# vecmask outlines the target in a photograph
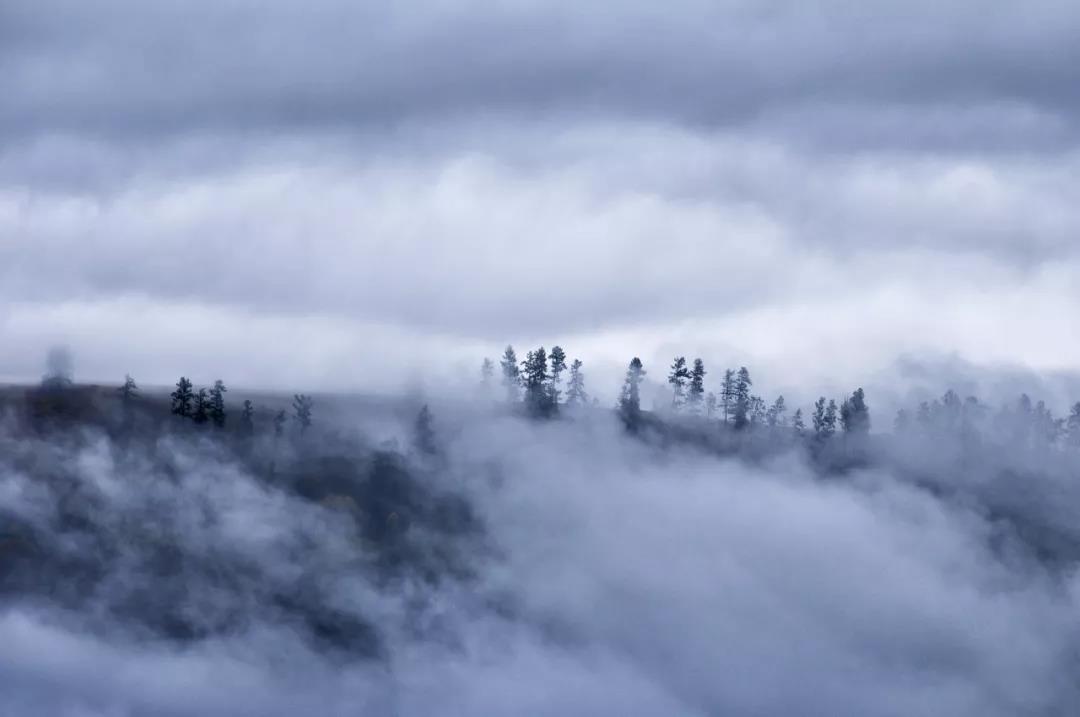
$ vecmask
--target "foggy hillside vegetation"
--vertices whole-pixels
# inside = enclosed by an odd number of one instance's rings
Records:
[[[669,367],[630,362],[616,405],[592,399],[586,366],[557,347],[518,354],[509,346],[503,356],[484,360],[471,393],[375,400],[348,396],[250,394],[180,378],[168,391],[143,388],[131,376],[113,386],[77,384],[65,352],[53,352],[42,384],[0,389],[0,715],[865,715],[1068,715],[1079,699],[1080,403],[1060,418],[1049,409],[1071,398],[1019,396],[1002,406],[952,392],[888,416],[874,412],[874,396],[859,388],[800,407],[765,393],[744,367],[727,370],[677,356]]]

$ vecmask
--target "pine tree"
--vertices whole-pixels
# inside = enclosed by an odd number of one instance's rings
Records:
[[[414,444],[418,451],[426,455],[435,455],[437,449],[432,415],[428,405],[424,404],[421,409],[414,424]]]
[[[200,388],[195,395],[194,406],[192,417],[193,421],[197,424],[205,424],[209,419],[209,396],[206,388]]]
[[[792,427],[796,437],[801,438],[805,435],[805,424],[803,416],[803,412],[801,408],[798,408],[793,416]]]
[[[121,396],[121,399],[126,407],[138,397],[139,390],[136,381],[129,375],[125,375],[125,380],[123,385],[118,390]]]
[[[733,414],[736,400],[736,383],[735,372],[731,369],[726,369],[724,375],[720,397],[723,415],[722,421],[726,424],[730,421]]]
[[[515,352],[512,346],[508,345],[505,350],[500,363],[502,371],[502,381],[507,397],[508,402],[515,403],[520,399],[520,374]]]
[[[295,394],[293,403],[294,419],[299,425],[302,437],[310,427],[312,423],[312,409],[314,404],[313,400],[310,396],[303,394]]]
[[[276,437],[280,438],[284,433],[285,427],[287,420],[286,411],[283,409],[276,414],[273,421],[275,438]]]
[[[210,397],[209,416],[216,428],[224,428],[226,421],[226,411],[224,399],[224,393],[228,391],[222,380],[218,379],[215,382],[213,387],[210,392]]]
[[[767,425],[771,428],[781,428],[786,427],[786,413],[787,409],[784,398],[781,394],[769,408],[766,415],[766,419]]]
[[[837,421],[838,407],[835,400],[830,399],[826,407],[824,417],[824,432],[826,437],[830,437],[835,433]]]
[[[243,403],[243,407],[240,420],[241,433],[245,436],[250,436],[254,434],[254,407],[252,401],[246,399]]]
[[[690,381],[687,396],[687,406],[689,411],[694,415],[699,415],[701,412],[705,394],[704,383],[704,379],[706,372],[702,358],[695,358],[690,375]]]
[[[712,419],[716,412],[718,403],[716,394],[712,392],[707,392],[705,403],[706,409],[706,419]]]
[[[118,388],[121,401],[123,420],[123,426],[125,430],[130,430],[134,422],[134,404],[138,397],[138,387],[134,379],[129,375],[125,375],[125,380],[123,385]]]
[[[812,416],[812,423],[815,435],[820,438],[827,437],[826,428],[826,399],[820,396],[814,405],[814,412]]]
[[[749,390],[752,385],[748,369],[744,366],[739,369],[734,385],[733,392],[734,414],[734,429],[741,430],[750,426],[751,397]]]
[[[176,390],[170,394],[171,400],[171,413],[182,418],[187,418],[191,416],[191,407],[193,399],[193,389],[192,382],[185,377],[181,377],[176,385]]]
[[[632,426],[636,424],[640,416],[640,388],[646,373],[640,358],[634,357],[629,364],[624,383],[620,396],[619,405],[620,412],[627,424]]]
[[[866,436],[870,431],[870,420],[869,409],[865,401],[865,395],[862,388],[858,388],[851,397],[843,402],[840,411],[840,418],[845,433],[851,435]],[[956,406],[959,410],[959,400],[957,396]]]
[[[570,366],[566,398],[566,404],[569,406],[585,406],[589,400],[585,390],[584,377],[582,370],[583,362],[576,358]]]
[[[524,388],[526,405],[530,413],[534,416],[546,416],[550,414],[553,407],[548,382],[550,377],[547,371],[547,354],[543,346],[528,352],[525,360],[521,362],[521,382]]]
[[[758,396],[754,395],[750,397],[750,409],[749,414],[751,427],[756,427],[765,423],[767,416],[767,406],[765,400]]]
[[[672,402],[671,407],[673,412],[679,412],[685,403],[686,399],[686,384],[690,376],[690,372],[686,364],[686,360],[684,356],[674,358],[668,378],[668,382],[672,387]]]
[[[552,407],[557,407],[560,402],[561,396],[561,375],[566,369],[566,356],[564,351],[559,345],[553,347],[549,356],[550,368],[550,380],[549,387],[550,403]]]

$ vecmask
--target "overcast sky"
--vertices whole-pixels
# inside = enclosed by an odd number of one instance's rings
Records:
[[[75,354],[77,378],[171,383],[180,373],[257,388],[382,390],[474,375],[481,358],[504,347],[559,343],[587,362],[602,395],[629,357],[639,353],[657,376],[675,352],[703,356],[711,367],[747,363],[765,385],[856,385],[891,370],[902,357],[930,357],[1044,373],[1070,372],[1080,364],[1080,82],[1080,5],[1066,1],[982,2],[719,1],[619,2],[420,0],[411,3],[79,0],[17,0],[0,5],[0,379],[36,379],[49,345],[68,344]]]

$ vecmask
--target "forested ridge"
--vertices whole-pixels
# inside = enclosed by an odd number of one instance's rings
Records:
[[[1030,580],[1066,595],[1080,555],[1080,403],[1063,419],[1025,394],[998,408],[951,391],[885,419],[873,413],[872,397],[860,387],[841,397],[821,397],[808,406],[790,406],[783,396],[763,399],[747,367],[715,370],[681,356],[653,374],[637,357],[629,362],[614,406],[592,398],[584,363],[557,347],[530,349],[522,360],[508,346],[498,362],[485,358],[468,395],[391,398],[378,403],[305,393],[237,395],[222,379],[203,387],[182,376],[171,390],[143,390],[131,376],[111,387],[73,382],[69,360],[54,357],[40,385],[0,388],[0,608],[9,616],[31,611],[76,634],[139,648],[201,650],[218,644],[244,644],[265,632],[332,665],[393,665],[419,646],[445,656],[469,654],[475,616],[525,628],[557,643],[576,631],[535,603],[534,588],[493,578],[563,530],[579,509],[631,510],[638,523],[609,522],[606,539],[639,543],[635,530],[679,530],[664,501],[680,506],[688,478],[721,492],[796,490],[818,499],[840,495],[871,506],[899,491],[962,524],[977,521],[973,549],[1020,586]],[[765,534],[782,535],[793,514],[780,493],[775,496],[778,523],[761,522]],[[773,548],[796,554],[833,540],[824,532]],[[642,487],[642,470],[661,499],[626,504]],[[740,519],[721,500],[712,504],[719,525]],[[672,545],[692,556],[698,539],[688,534]],[[533,543],[515,542],[514,532],[532,524]]]

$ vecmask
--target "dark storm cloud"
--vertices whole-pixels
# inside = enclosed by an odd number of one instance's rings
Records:
[[[423,3],[392,7],[336,2],[314,4],[71,2],[16,3],[1,11],[0,85],[5,97],[0,120],[8,144],[46,133],[87,133],[114,137],[162,136],[199,130],[279,131],[285,128],[383,126],[408,119],[437,120],[454,113],[568,113],[717,126],[761,124],[838,141],[850,134],[856,142],[906,144],[908,133],[895,126],[916,108],[937,118],[918,127],[911,142],[1037,148],[1052,140],[1073,140],[1078,94],[1072,70],[1080,61],[1080,11],[1067,3],[1044,1],[1011,6],[964,3],[707,3],[684,0],[661,7],[643,3],[600,4],[511,2]]]

